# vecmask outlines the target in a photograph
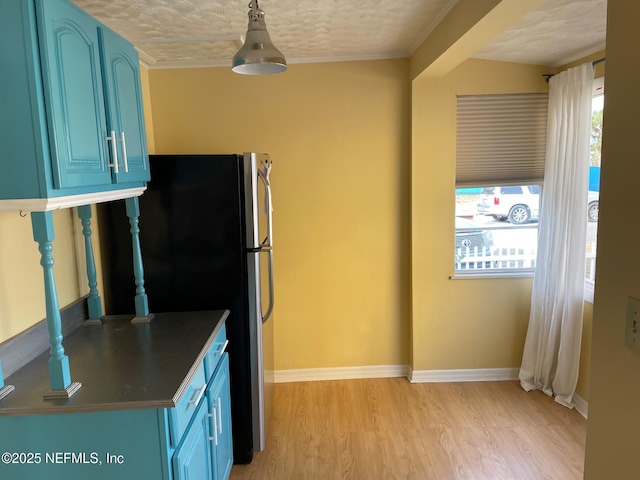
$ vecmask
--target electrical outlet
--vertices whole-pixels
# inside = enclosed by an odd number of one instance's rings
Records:
[[[640,354],[640,301],[631,297],[628,297],[627,302],[627,307],[625,331],[625,345],[626,345]]]

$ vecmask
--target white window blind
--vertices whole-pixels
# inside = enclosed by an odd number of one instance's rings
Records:
[[[456,187],[508,185],[542,184],[544,173],[548,94],[510,94],[457,96],[457,118]]]

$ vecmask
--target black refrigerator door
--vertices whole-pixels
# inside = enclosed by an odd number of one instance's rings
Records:
[[[223,301],[240,291],[243,280],[238,266],[245,262],[242,256],[243,223],[241,215],[241,197],[237,156],[151,156],[151,181],[146,192],[140,197],[140,237],[145,273],[145,287],[151,311],[196,310],[212,308],[211,303]],[[109,260],[107,311],[111,313],[129,313],[133,311],[133,299],[130,294],[133,281],[130,228],[125,212],[124,200],[105,204],[106,236],[106,254]]]
[[[140,198],[140,237],[145,279],[145,289],[148,296],[150,312],[189,311],[227,309],[231,312],[226,324],[229,341],[234,449],[234,462],[249,463],[253,454],[252,403],[248,308],[247,303],[247,264],[242,245],[245,232],[242,214],[241,157],[234,155],[151,155],[151,179],[147,190]],[[130,229],[123,201],[106,203],[101,207],[102,251],[104,270],[106,313],[111,314],[128,314],[134,312],[135,285],[132,270],[132,253]]]

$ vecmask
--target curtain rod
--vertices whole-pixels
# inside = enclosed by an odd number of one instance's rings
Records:
[[[591,62],[594,67],[603,62],[606,60],[606,56],[602,58],[598,59]],[[548,83],[549,83],[551,77],[555,76],[557,74],[542,74],[543,77],[546,77],[545,81]]]

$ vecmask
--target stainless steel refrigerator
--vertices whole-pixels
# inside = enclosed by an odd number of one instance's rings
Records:
[[[271,189],[269,178],[272,164],[267,154],[247,153],[240,155],[150,155],[151,180],[146,191],[140,198],[140,238],[145,277],[145,285],[151,312],[228,309],[227,332],[229,340],[234,457],[234,463],[250,463],[254,453],[264,449],[273,387],[273,320],[271,316],[274,300],[273,277],[273,239]],[[133,314],[135,285],[131,267],[132,257],[130,230],[123,201],[101,205],[101,232],[106,310],[108,314]]]

